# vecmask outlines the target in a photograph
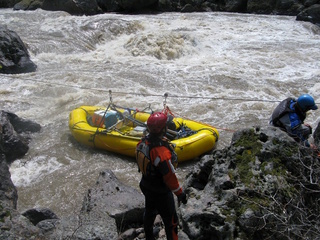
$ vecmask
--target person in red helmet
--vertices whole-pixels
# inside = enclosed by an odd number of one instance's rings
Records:
[[[185,193],[180,185],[175,173],[174,166],[177,161],[177,157],[172,147],[165,137],[167,126],[167,116],[161,112],[158,112],[151,114],[147,121],[147,125],[149,133],[146,137],[142,138],[137,145],[136,152],[136,158],[142,177],[140,183],[140,188],[145,197],[144,229],[147,240],[151,240],[155,239],[153,233],[153,225],[157,214],[159,213],[165,226],[165,229],[167,240],[173,240],[178,239],[178,219],[175,207],[173,194],[177,195],[178,201],[187,204],[187,198]]]

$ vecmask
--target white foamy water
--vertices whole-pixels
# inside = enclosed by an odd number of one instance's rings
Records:
[[[48,12],[40,10],[27,12],[0,9],[0,21],[11,30],[17,32],[26,45],[33,61],[37,64],[38,68],[34,73],[14,75],[0,75],[0,108],[15,113],[19,116],[38,122],[42,127],[42,131],[32,135],[29,152],[25,157],[14,162],[10,168],[13,180],[18,189],[19,198],[18,207],[21,211],[34,207],[49,207],[61,217],[79,211],[84,194],[95,182],[99,172],[107,168],[112,169],[119,179],[136,188],[140,177],[133,159],[106,152],[89,149],[76,143],[71,137],[68,127],[68,116],[71,110],[81,105],[96,105],[109,106],[109,90],[113,91],[112,100],[118,105],[142,109],[150,104],[154,110],[163,108],[164,93],[168,93],[167,105],[178,115],[205,122],[218,128],[220,132],[219,149],[227,146],[230,142],[233,131],[257,125],[267,125],[273,109],[279,101],[289,96],[298,96],[303,93],[310,93],[319,104],[320,76],[320,29],[311,23],[295,21],[295,17],[218,13],[169,13],[153,15],[129,15],[107,14],[92,16],[72,16],[62,12]],[[186,173],[192,169],[194,162],[179,165],[178,175],[182,183]],[[311,112],[306,120],[315,128],[320,120],[319,112]]]

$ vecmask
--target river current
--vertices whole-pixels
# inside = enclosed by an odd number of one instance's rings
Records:
[[[164,94],[168,93],[167,104],[175,114],[214,125],[220,132],[218,149],[229,145],[234,131],[248,127],[266,125],[274,107],[285,98],[306,93],[313,95],[318,104],[320,100],[320,28],[310,23],[295,21],[295,17],[220,13],[167,13],[152,15],[133,15],[107,14],[92,16],[72,16],[64,12],[30,11],[13,11],[9,9],[0,9],[0,22],[16,32],[26,45],[32,60],[38,67],[36,72],[16,75],[0,75],[0,108],[41,124],[42,132],[33,134],[30,149],[26,156],[14,162],[10,167],[12,179],[18,190],[18,211],[36,207],[49,207],[60,217],[76,213],[80,210],[83,198],[89,188],[94,185],[100,171],[110,168],[122,182],[137,188],[140,177],[134,160],[120,155],[86,148],[74,141],[68,128],[68,114],[75,108],[82,105],[108,106],[110,102],[109,90],[113,91],[111,101],[118,105],[142,109],[150,105],[155,111],[163,108]],[[196,160],[178,166],[177,173],[182,184],[186,174],[195,166]],[[319,112],[311,112],[305,120],[315,128],[320,120]]]

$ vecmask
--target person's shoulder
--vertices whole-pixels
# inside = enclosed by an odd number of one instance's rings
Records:
[[[159,145],[161,146],[156,146],[151,149],[152,152],[161,157],[162,160],[167,160],[167,157],[169,160],[171,156],[171,152],[166,146],[162,145]]]

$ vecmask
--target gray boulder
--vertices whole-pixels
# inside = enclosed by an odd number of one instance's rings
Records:
[[[47,221],[41,222],[37,225],[43,229],[43,232],[48,239],[102,239],[109,240],[118,238],[118,232],[124,232],[133,226],[137,226],[142,223],[144,208],[144,197],[139,191],[120,182],[111,170],[107,170],[100,173],[95,186],[88,190],[83,202],[82,208],[78,216],[73,216],[56,221]]]
[[[187,176],[184,187],[189,196],[188,203],[179,207],[179,214],[183,230],[191,239],[248,239],[263,240],[273,235],[272,239],[316,239],[319,234],[319,223],[316,216],[320,213],[317,203],[320,196],[319,190],[320,164],[312,157],[312,150],[301,146],[281,130],[271,127],[262,129],[256,128],[242,130],[234,134],[231,145],[223,150],[216,150],[212,156],[208,156],[199,163],[194,170]]]
[[[96,216],[99,218],[101,214],[101,209],[111,217],[115,219],[118,229],[122,228],[126,228],[132,224],[138,222],[142,222],[144,209],[144,198],[141,192],[131,187],[125,185],[119,181],[111,170],[107,170],[100,173],[97,181],[95,186],[90,190],[88,192],[84,200],[81,212],[86,215],[88,214],[92,217]]]
[[[13,183],[11,179],[11,175],[9,171],[9,168],[6,162],[4,154],[0,154],[0,200],[2,204],[7,206],[13,209],[17,209],[17,201],[18,199],[17,190]],[[1,205],[0,207],[0,212],[1,210]]]
[[[30,57],[26,47],[20,38],[15,32],[10,30],[3,26],[0,26],[0,73],[13,74],[32,72],[36,71],[36,66],[30,59]]]
[[[27,218],[23,216],[17,211],[3,204],[0,199],[0,239],[3,240],[32,239],[43,240],[47,240],[42,233],[40,229],[32,224]]]
[[[40,125],[32,121],[20,118],[16,115],[10,112],[0,111],[0,154],[4,154],[9,165],[12,162],[16,159],[22,157],[27,153],[29,149],[28,144],[30,140],[30,133],[36,132],[40,131],[41,127]]]

